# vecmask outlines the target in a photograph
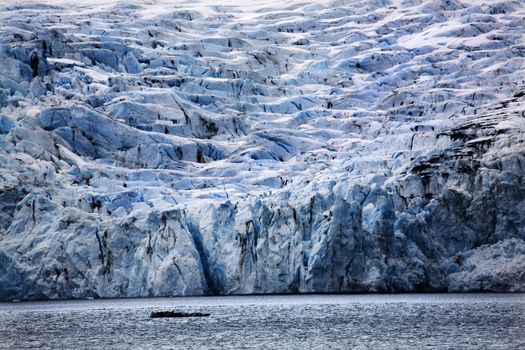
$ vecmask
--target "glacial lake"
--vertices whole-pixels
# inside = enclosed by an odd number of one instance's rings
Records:
[[[0,303],[0,349],[7,349],[401,349],[525,349],[525,294],[397,294],[393,295],[301,295],[206,297],[53,301]],[[210,317],[151,319],[150,313],[157,310],[175,310],[187,312],[210,312]]]

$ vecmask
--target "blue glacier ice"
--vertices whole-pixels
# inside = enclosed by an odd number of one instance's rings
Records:
[[[446,291],[525,291],[525,3],[518,1],[445,0],[317,1],[251,1],[220,5],[204,0],[175,4],[169,1],[116,3],[83,0],[74,5],[64,2],[0,3],[0,299],[121,297],[265,293]]]

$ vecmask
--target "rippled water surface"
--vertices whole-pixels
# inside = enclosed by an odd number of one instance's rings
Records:
[[[213,297],[35,302],[0,303],[0,348],[5,349],[77,349],[81,348],[100,349],[291,349],[525,349],[525,294],[479,294],[457,295],[446,294],[424,295],[336,295]],[[152,310],[204,311],[211,313],[211,317],[176,319],[150,319],[149,315]]]

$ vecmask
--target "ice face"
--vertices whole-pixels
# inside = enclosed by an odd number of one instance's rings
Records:
[[[525,184],[525,73],[524,48],[525,7],[521,2],[443,1],[247,2],[219,6],[202,1],[178,6],[167,2],[115,4],[84,1],[77,4],[9,4],[0,6],[0,251],[0,299],[155,296],[254,293],[401,291],[525,291]]]

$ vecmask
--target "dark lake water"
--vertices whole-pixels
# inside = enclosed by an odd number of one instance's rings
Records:
[[[525,349],[525,294],[411,294],[407,295],[327,295],[206,297],[36,302],[0,303],[0,349],[7,349],[400,349]],[[155,310],[199,311],[212,313],[210,317],[177,319],[150,319],[149,314]]]

